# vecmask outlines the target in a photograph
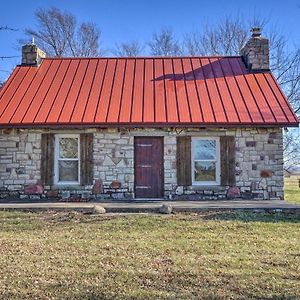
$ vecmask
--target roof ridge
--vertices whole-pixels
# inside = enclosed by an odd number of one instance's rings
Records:
[[[45,60],[68,60],[73,59],[71,60],[91,59],[185,59],[183,58],[189,59],[193,58],[197,59],[202,58],[240,58],[242,57],[237,55],[235,56],[215,55],[209,55],[207,56],[148,56],[128,57],[124,56],[120,57],[111,56],[95,57],[47,57],[42,59]]]

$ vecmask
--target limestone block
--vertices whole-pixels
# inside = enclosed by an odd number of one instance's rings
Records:
[[[93,208],[93,214],[105,214],[106,212],[105,208],[103,206],[99,205],[95,205]]]
[[[11,141],[4,140],[0,141],[0,148],[16,148],[16,142],[12,141]]]
[[[164,214],[172,214],[173,209],[171,205],[169,205],[163,204],[163,205],[159,207],[159,213]]]
[[[16,160],[19,161],[28,161],[29,159],[29,155],[24,153],[17,153],[16,156]]]
[[[115,166],[115,164],[109,156],[105,156],[103,163],[103,166]]]
[[[175,195],[182,195],[184,192],[183,186],[178,186],[176,189],[175,193],[177,194]]]
[[[33,151],[32,143],[26,143],[25,146],[25,153],[31,154]]]
[[[117,164],[117,168],[126,168],[128,165],[128,163],[126,164],[124,159],[120,159],[118,163]]]

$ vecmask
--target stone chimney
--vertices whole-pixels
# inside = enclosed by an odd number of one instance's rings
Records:
[[[27,44],[23,46],[22,47],[22,65],[34,66],[38,66],[41,64],[42,60],[42,58],[45,58],[46,56],[45,52],[44,52],[40,49],[33,43],[31,44]]]
[[[244,47],[241,49],[240,54],[243,58],[244,62],[246,66],[250,72],[269,71],[269,40],[261,36],[261,28],[256,27],[251,29],[252,35]]]

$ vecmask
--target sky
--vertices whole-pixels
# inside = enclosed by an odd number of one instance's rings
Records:
[[[268,25],[276,28],[280,33],[284,34],[292,47],[300,44],[300,0],[288,0],[284,1],[274,0],[254,0],[248,1],[242,0],[238,1],[228,0],[224,1],[204,0],[150,0],[146,1],[142,0],[84,0],[73,0],[49,0],[45,1],[37,0],[22,0],[8,1],[0,0],[1,5],[0,14],[0,26],[8,26],[19,30],[12,32],[0,31],[0,56],[16,56],[16,58],[0,60],[0,79],[5,80],[15,66],[21,62],[21,49],[16,40],[24,38],[23,29],[28,28],[37,28],[34,13],[38,8],[45,8],[56,7],[64,11],[70,12],[76,16],[79,22],[90,21],[96,23],[101,30],[101,48],[105,49],[107,54],[112,55],[108,52],[118,43],[134,40],[141,42],[149,41],[153,33],[163,28],[171,28],[176,36],[180,39],[185,34],[192,31],[201,31],[205,24],[213,25],[229,15],[234,16],[238,14],[246,18],[252,18],[254,15],[268,20]]]

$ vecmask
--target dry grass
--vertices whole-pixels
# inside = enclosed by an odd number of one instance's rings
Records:
[[[300,176],[292,176],[289,178],[285,178],[284,188],[285,192],[285,200],[291,203],[300,204],[300,189],[298,181],[298,177],[300,180]]]
[[[78,214],[28,213],[0,212],[0,299],[7,299],[300,299],[300,245],[299,216],[278,214],[268,215],[238,212],[222,214],[160,216],[86,216]]]

